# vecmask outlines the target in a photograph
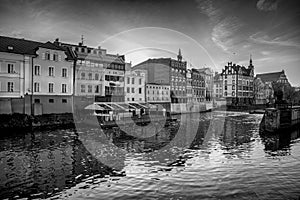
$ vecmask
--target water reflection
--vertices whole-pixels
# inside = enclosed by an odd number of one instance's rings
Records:
[[[285,156],[290,155],[291,145],[294,142],[300,137],[300,129],[298,128],[299,129],[295,129],[290,132],[288,131],[283,132],[274,134],[268,133],[260,132],[260,136],[265,147],[265,149],[264,149],[267,154],[271,156]]]
[[[0,198],[20,198],[24,197],[35,198],[55,197],[60,198],[74,198],[83,199],[92,196],[96,199],[115,199],[168,198],[199,199],[203,198],[216,199],[250,199],[296,198],[300,194],[297,189],[300,183],[299,170],[295,166],[299,165],[299,160],[295,159],[300,150],[299,139],[299,130],[288,134],[276,135],[268,135],[258,132],[261,115],[253,115],[230,112],[213,112],[202,114],[194,114],[177,116],[179,122],[165,127],[150,137],[137,137],[144,134],[143,126],[136,130],[134,136],[121,130],[102,130],[98,128],[82,127],[74,129],[27,133],[22,136],[12,136],[0,139],[0,194]],[[278,163],[264,155],[272,156],[277,155],[286,156],[285,162]],[[269,190],[271,194],[265,193]],[[281,165],[283,170],[279,170]]]
[[[2,169],[0,173],[0,197],[45,197],[50,196],[54,193],[73,186],[85,178],[93,176],[95,179],[107,175],[120,175],[96,159],[87,151],[85,147],[78,139],[74,130],[62,130],[58,131],[36,132],[26,134],[23,136],[16,136],[12,138],[5,138],[0,141],[0,169]]]

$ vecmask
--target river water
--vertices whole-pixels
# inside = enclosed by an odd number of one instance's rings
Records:
[[[270,135],[259,132],[259,124],[263,115],[254,115],[232,112],[216,112],[211,113],[178,115],[179,122],[165,128],[159,124],[149,124],[144,127],[131,126],[131,127],[120,126],[121,131],[102,130],[96,127],[84,126],[78,126],[74,129],[38,131],[25,133],[1,133],[0,144],[0,198],[13,198],[17,199],[26,198],[73,199],[300,199],[300,130]]]

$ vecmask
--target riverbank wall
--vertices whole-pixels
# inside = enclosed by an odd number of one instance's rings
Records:
[[[38,129],[49,128],[68,127],[74,127],[74,123],[73,114],[71,113],[49,114],[39,115],[33,116],[24,114],[20,114],[14,113],[16,114],[1,114],[0,117],[0,129],[3,130],[25,130]]]

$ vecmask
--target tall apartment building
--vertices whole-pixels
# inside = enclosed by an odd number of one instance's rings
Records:
[[[216,72],[214,77],[213,90],[213,96],[215,100],[218,100],[222,98],[223,96],[223,82],[221,74]]]
[[[29,40],[0,36],[0,86],[1,90],[0,95],[1,102],[0,103],[1,113],[14,113],[14,112],[30,114],[61,113],[68,112],[72,112],[73,76],[73,70],[74,56],[69,48],[62,48],[50,42],[43,43]]]
[[[124,86],[125,92],[125,102],[128,103],[132,103],[136,102],[141,103],[145,103],[146,94],[145,91],[146,75],[146,71],[140,70],[125,71],[125,88]]]
[[[205,67],[207,68],[204,68],[196,69],[203,78],[204,76],[205,90],[205,101],[212,101],[213,93],[213,72],[211,68]]]
[[[171,58],[167,58],[149,59],[145,61],[134,66],[133,69],[141,69],[147,71],[147,75],[146,82],[149,83],[165,84],[170,85],[171,91],[171,103],[187,103],[186,90],[186,81],[187,65],[186,61],[183,61],[180,49],[176,60]]]
[[[87,101],[112,102],[124,102],[124,87],[125,65],[125,57],[118,55],[108,54],[106,50],[100,47],[94,48],[83,45],[83,43],[79,43],[78,45],[63,43],[61,43],[57,40],[56,42],[58,45],[71,48],[75,53],[77,58],[76,63],[75,80],[76,78],[75,91],[75,95],[77,98],[77,100]],[[79,104],[79,101],[76,102]]]
[[[229,62],[227,66],[223,69],[221,74],[223,81],[223,95],[225,99],[226,97],[227,104],[252,104],[253,102],[253,91],[254,71],[254,67],[252,64],[252,60],[250,57],[250,62],[248,67],[240,66],[241,65],[232,64],[232,62]]]

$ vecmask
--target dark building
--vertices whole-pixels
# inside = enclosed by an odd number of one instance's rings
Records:
[[[186,90],[186,82],[187,66],[187,62],[182,60],[181,50],[179,48],[179,52],[176,60],[171,58],[167,58],[149,59],[145,61],[134,66],[133,69],[142,69],[147,71],[147,75],[146,80],[147,83],[152,82],[150,83],[169,84],[171,87],[171,103],[187,103]]]

